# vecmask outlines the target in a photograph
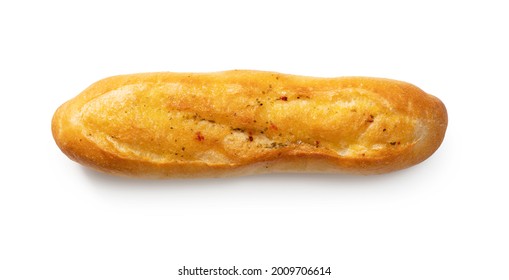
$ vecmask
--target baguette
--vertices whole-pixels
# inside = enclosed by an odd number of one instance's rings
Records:
[[[52,122],[52,132],[57,145],[70,159],[103,172],[138,177],[166,178],[213,177],[235,176],[276,172],[318,172],[360,174],[379,174],[407,168],[430,157],[440,145],[444,137],[448,121],[446,109],[440,100],[407,83],[388,79],[361,77],[319,78],[249,70],[235,70],[215,73],[146,73],[110,77],[94,83],[75,98],[63,104],[55,113]]]

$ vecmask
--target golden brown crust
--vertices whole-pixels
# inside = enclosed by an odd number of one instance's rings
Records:
[[[359,77],[327,78],[315,78],[260,71],[235,70],[215,73],[147,73],[112,77],[96,82],[75,98],[62,105],[53,116],[52,130],[56,143],[65,154],[75,161],[105,172],[121,175],[164,178],[171,177],[209,177],[232,176],[273,172],[327,172],[365,174],[385,173],[414,165],[428,158],[441,144],[447,127],[447,111],[440,100],[407,83],[386,79]]]

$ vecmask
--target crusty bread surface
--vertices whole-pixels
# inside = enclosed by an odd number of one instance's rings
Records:
[[[60,149],[71,159],[89,167],[112,174],[142,177],[165,178],[213,177],[234,176],[275,172],[317,172],[359,174],[379,174],[410,167],[428,158],[441,145],[447,126],[447,111],[441,100],[408,83],[386,79],[362,77],[318,78],[248,70],[236,70],[214,73],[149,73],[115,76],[96,82],[73,99],[63,104],[54,115],[52,123],[53,136]]]

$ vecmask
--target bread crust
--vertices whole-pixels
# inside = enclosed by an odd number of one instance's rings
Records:
[[[249,70],[235,70],[213,73],[145,73],[110,77],[97,82],[56,110],[52,122],[52,133],[59,148],[71,159],[82,164],[107,173],[138,177],[167,178],[218,177],[280,172],[314,172],[360,174],[379,174],[407,168],[424,160],[433,154],[442,142],[447,126],[447,110],[440,100],[405,82],[386,79],[361,77],[319,78]]]

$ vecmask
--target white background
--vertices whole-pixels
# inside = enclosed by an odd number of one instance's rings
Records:
[[[1,106],[0,279],[418,279],[509,279],[509,201],[507,133],[509,126],[508,98],[509,60],[509,16],[504,1],[329,1],[135,1],[0,1],[0,94]],[[449,110],[449,126],[444,143],[432,157],[418,166],[392,174],[364,177],[325,175],[273,175],[226,179],[154,181],[116,178],[90,171],[67,159],[54,144],[49,126],[55,109],[98,79],[117,74],[156,71],[216,71],[233,69],[254,69],[315,76],[361,75],[392,78],[411,82],[440,98]],[[177,277],[177,270],[182,267],[209,267],[270,268],[274,266],[331,266],[332,275],[311,277]]]

